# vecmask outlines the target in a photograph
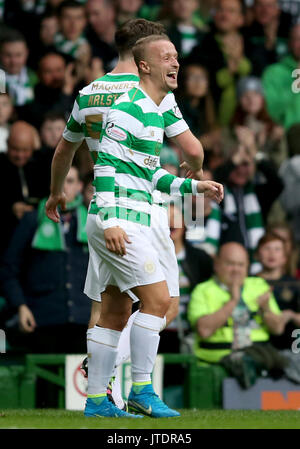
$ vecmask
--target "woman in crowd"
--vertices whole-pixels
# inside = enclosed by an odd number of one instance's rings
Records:
[[[237,84],[237,90],[238,104],[231,123],[233,127],[241,126],[246,127],[252,131],[255,137],[255,141],[258,151],[262,157],[266,157],[271,160],[279,167],[282,161],[286,159],[287,155],[287,145],[284,136],[284,131],[282,127],[273,122],[268,113],[266,108],[262,84],[259,78],[251,76],[240,79]]]

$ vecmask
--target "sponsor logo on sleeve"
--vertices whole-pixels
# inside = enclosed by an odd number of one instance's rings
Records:
[[[109,123],[107,127],[106,128],[106,134],[113,139],[118,141],[122,141],[126,140],[127,136],[126,132],[117,126],[113,123]]]
[[[173,112],[175,116],[179,119],[182,119],[183,117],[179,108],[177,104],[173,107]]]

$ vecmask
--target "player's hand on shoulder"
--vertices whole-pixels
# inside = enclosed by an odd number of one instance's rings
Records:
[[[207,180],[209,181],[199,181],[198,184],[197,189],[198,193],[203,193],[208,197],[213,200],[219,203],[223,200],[224,194],[224,192],[223,185],[214,181]]]
[[[66,210],[66,197],[64,193],[57,195],[50,195],[46,203],[45,210],[47,217],[53,221],[57,223],[60,221],[60,216],[57,207],[60,206],[62,210]]]
[[[131,243],[131,242],[125,231],[121,228],[117,226],[106,229],[104,232],[104,235],[106,243],[106,246],[109,251],[116,253],[116,254],[121,256],[126,255],[126,249],[125,242],[127,243]]]

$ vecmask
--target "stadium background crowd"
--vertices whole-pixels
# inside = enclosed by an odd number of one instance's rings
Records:
[[[193,352],[193,329],[203,341],[213,335],[198,323],[201,316],[210,314],[216,321],[214,331],[222,329],[226,322],[213,315],[219,308],[215,305],[201,305],[201,286],[213,279],[214,269],[220,280],[221,261],[227,251],[219,252],[222,246],[234,241],[246,248],[250,262],[250,274],[264,279],[274,286],[268,294],[257,283],[257,310],[264,313],[275,298],[286,320],[271,342],[277,349],[286,350],[292,346],[291,331],[300,324],[299,282],[300,262],[298,251],[300,236],[300,90],[297,70],[300,66],[300,3],[292,0],[166,0],[80,0],[5,0],[0,2],[0,65],[5,74],[5,93],[0,94],[0,177],[2,208],[2,230],[0,235],[1,279],[0,327],[7,331],[9,352],[85,352],[85,335],[90,309],[89,300],[82,294],[88,258],[86,240],[77,236],[84,216],[82,206],[87,207],[92,194],[93,163],[80,148],[66,182],[71,207],[63,217],[63,239],[41,219],[45,199],[49,193],[51,160],[79,90],[114,67],[118,56],[113,42],[117,26],[132,18],[139,17],[162,22],[179,54],[180,67],[179,86],[175,93],[179,108],[193,133],[200,139],[205,151],[204,179],[215,179],[225,185],[225,197],[221,206],[204,200],[204,229],[173,227],[174,216],[183,213],[176,205],[170,208],[170,226],[180,269],[180,315],[161,335],[160,352]],[[172,173],[184,175],[180,168],[181,154],[172,141],[166,141],[161,157],[161,164]],[[238,264],[241,251],[231,251],[232,263]],[[46,240],[53,231],[58,238]],[[241,299],[235,296],[236,306]],[[232,293],[232,284],[226,287]]]

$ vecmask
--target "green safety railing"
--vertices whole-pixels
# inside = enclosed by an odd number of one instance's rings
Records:
[[[25,356],[24,364],[8,366],[0,366],[0,408],[36,408],[36,382],[37,378],[41,378],[57,386],[58,388],[58,408],[65,408],[65,354],[30,354]],[[199,366],[197,360],[193,354],[162,354],[165,364],[184,365],[185,369],[185,375],[182,383],[183,391],[183,403],[185,408],[220,408],[222,405],[222,381],[226,374],[224,370],[217,366]],[[12,399],[12,391],[15,393]]]

